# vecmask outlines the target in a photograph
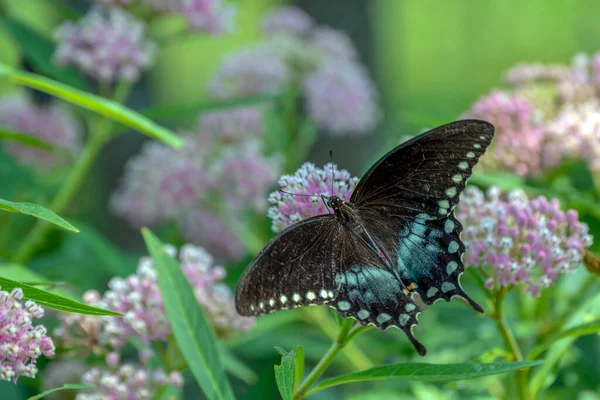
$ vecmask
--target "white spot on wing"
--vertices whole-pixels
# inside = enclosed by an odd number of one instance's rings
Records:
[[[444,282],[441,286],[442,291],[445,293],[452,290],[456,289],[456,287],[453,283],[449,282]]]
[[[405,326],[408,322],[410,320],[410,316],[407,314],[401,314],[399,317],[399,322],[401,326]]]
[[[460,183],[463,179],[463,175],[461,174],[455,174],[451,179],[456,183]]]
[[[449,276],[450,275],[458,268],[458,263],[455,261],[451,261],[447,264],[446,272]]]
[[[281,303],[284,304],[288,301],[287,297],[284,295],[283,294],[280,298]]]
[[[325,299],[327,298],[328,294],[326,290],[324,289],[323,288],[320,292],[320,296]]]
[[[459,248],[459,244],[455,241],[451,241],[448,246],[448,252],[451,253],[455,253],[457,252]]]
[[[392,318],[391,315],[390,315],[386,313],[382,313],[378,315],[376,319],[378,323],[382,324],[386,322]]]
[[[480,149],[481,147],[482,146],[481,145],[477,144],[477,143],[472,146],[476,149]]]
[[[454,229],[455,225],[453,221],[449,219],[448,218],[445,222],[445,224],[444,229],[446,233],[451,233]]]
[[[299,295],[300,294],[294,293],[292,297],[293,300],[297,303],[301,300],[301,296]]]
[[[428,290],[427,295],[427,297],[431,298],[431,297],[435,296],[435,295],[438,291],[438,289],[434,287],[432,287]]]
[[[446,215],[447,213],[447,209],[445,208],[439,208],[438,211],[439,214],[442,215]]]
[[[351,304],[347,301],[339,301],[338,304],[338,308],[343,311],[346,311],[350,309],[351,308]]]
[[[308,293],[307,291],[306,298],[310,301],[312,301],[316,299],[316,294],[314,292],[310,291]]]
[[[414,304],[410,303],[408,304],[406,304],[405,309],[408,313],[409,312],[413,311],[416,307]]]
[[[269,298],[269,304],[272,308],[275,304],[275,301],[272,297],[270,300]]]
[[[469,152],[466,154],[467,158],[471,159],[476,157],[475,153],[471,152]]]
[[[370,314],[369,311],[362,309],[364,310],[360,310],[357,314],[358,317],[363,320],[369,317]]]
[[[457,189],[455,187],[451,187],[447,189],[446,190],[445,192],[448,197],[453,198],[457,193]]]
[[[468,163],[466,161],[463,161],[459,162],[457,166],[458,166],[458,168],[462,170],[466,170],[468,167]]]
[[[444,199],[445,200],[440,200],[438,203],[441,208],[449,208],[449,201]]]

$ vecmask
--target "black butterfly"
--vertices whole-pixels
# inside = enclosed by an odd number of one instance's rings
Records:
[[[243,274],[236,290],[236,309],[240,315],[260,315],[281,309],[317,304],[327,304],[336,308],[343,317],[352,317],[364,325],[371,323],[381,330],[394,325],[403,330],[420,354],[425,355],[426,348],[413,337],[412,330],[422,309],[411,297],[415,291],[424,303],[431,304],[440,299],[462,298],[480,313],[484,311],[463,290],[458,280],[464,269],[461,258],[466,248],[460,238],[462,227],[453,212],[473,168],[493,138],[494,126],[484,121],[464,120],[448,124],[422,134],[396,147],[374,164],[360,181],[347,203],[335,196],[326,199],[334,213],[312,217],[292,225],[276,236],[257,256]]]

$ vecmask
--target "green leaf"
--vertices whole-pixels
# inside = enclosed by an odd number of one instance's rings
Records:
[[[78,384],[64,384],[63,386],[47,390],[37,395],[29,397],[28,400],[36,400],[41,399],[46,396],[50,394],[58,391],[67,390],[79,390],[90,389],[95,387],[94,385]]]
[[[542,361],[520,361],[522,362],[478,364],[474,363],[452,364],[442,364],[410,363],[389,365],[373,368],[363,371],[327,379],[319,383],[310,393],[313,393],[330,387],[348,383],[396,378],[409,380],[430,381],[445,382],[468,379],[509,372],[542,364]]]
[[[3,128],[0,128],[0,140],[11,141],[17,142],[23,145],[36,148],[47,151],[51,151],[54,150],[54,146],[48,142],[42,140],[38,138],[34,137],[27,133],[23,132],[19,132],[7,130]]]
[[[89,315],[104,316],[123,316],[123,314],[87,305],[59,295],[34,287],[30,285],[2,277],[0,277],[0,287],[4,290],[10,292],[13,288],[17,287],[22,289],[26,300],[31,300],[42,306],[62,311]],[[3,272],[0,269],[0,274]]]
[[[0,209],[10,212],[14,212],[33,216],[40,219],[50,222],[64,229],[75,232],[79,232],[79,230],[57,215],[53,212],[41,206],[31,203],[18,203],[0,199]]]
[[[535,347],[529,354],[528,359],[535,359],[546,350],[556,342],[562,339],[569,337],[577,337],[596,333],[600,332],[600,320],[596,320],[591,322],[574,327],[558,333],[554,335],[549,338],[542,344]]]
[[[258,378],[256,373],[247,365],[235,355],[227,348],[221,345],[219,349],[223,365],[225,370],[230,374],[236,377],[246,383],[250,385],[256,383]]]
[[[275,348],[281,355],[282,353],[281,365],[274,365],[275,376],[278,388],[283,400],[292,400],[295,392],[304,373],[304,349],[300,346],[297,347],[288,353],[286,353],[282,348]]]
[[[3,64],[0,64],[0,77],[4,76],[16,83],[50,94],[79,106],[90,110],[110,119],[112,119],[155,139],[159,140],[173,147],[179,148],[182,144],[182,140],[173,132],[160,126],[147,118],[117,102],[76,89],[56,81],[34,74],[15,70]]]
[[[57,295],[74,300],[76,299],[74,295],[66,290],[59,287],[57,282],[49,281],[46,278],[26,267],[16,264],[6,264],[0,263],[0,276],[14,281],[23,282],[31,286],[43,286],[48,291]],[[31,282],[40,282],[33,284]]]
[[[143,228],[142,232],[147,248],[154,262],[154,267],[158,275],[158,281],[164,304],[165,313],[170,323],[175,339],[180,350],[201,389],[209,399],[233,399],[234,397],[224,372],[214,334],[194,294],[193,290],[177,262],[166,253],[162,244],[150,230]]]
[[[56,66],[52,59],[55,48],[54,43],[44,36],[20,21],[9,16],[5,16],[1,22],[4,27],[18,44],[22,53],[31,64],[36,71],[81,90],[87,90],[88,86],[86,82],[75,69],[68,67],[62,67]]]

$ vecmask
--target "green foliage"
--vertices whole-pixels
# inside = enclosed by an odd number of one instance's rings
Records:
[[[342,384],[364,381],[389,379],[393,378],[424,381],[445,382],[476,378],[509,372],[542,364],[544,361],[520,361],[522,362],[478,364],[474,363],[452,364],[436,364],[414,363],[399,364],[382,366],[351,374],[340,376],[322,381],[321,383],[317,385],[316,390],[320,390]]]
[[[208,399],[226,400],[234,397],[224,372],[221,360],[216,346],[214,334],[196,298],[190,285],[177,262],[167,254],[159,240],[148,229],[143,229],[142,233],[149,253],[152,257],[158,276],[158,281],[164,304],[165,312],[170,323],[178,346],[196,380]]]
[[[52,61],[52,56],[55,50],[55,44],[44,36],[17,19],[10,16],[6,16],[1,19],[2,25],[10,34],[18,45],[22,53],[37,71],[80,90],[89,91],[86,81],[72,68],[56,66]]]
[[[63,219],[51,211],[39,205],[30,203],[18,203],[0,199],[0,209],[5,211],[19,213],[29,215],[52,223],[64,229],[74,232],[79,232],[79,230]]]
[[[22,145],[31,147],[47,151],[51,151],[55,150],[53,145],[47,142],[23,132],[17,132],[5,129],[0,127],[0,141],[11,141],[16,142]]]
[[[274,366],[276,382],[283,400],[292,400],[294,394],[303,375],[304,369],[304,349],[300,346],[298,346],[289,352],[286,352],[282,349],[276,348],[278,352],[282,355],[281,364]]]
[[[24,295],[24,299],[33,301],[42,306],[62,311],[89,315],[102,316],[124,316],[119,313],[87,305],[59,295],[35,287],[25,283],[15,281],[0,276],[0,287],[6,291],[10,291],[14,288],[22,288]]]
[[[94,388],[94,386],[92,385],[76,384],[64,384],[63,386],[47,390],[37,395],[28,398],[28,400],[38,400],[43,398],[51,394],[59,391],[68,390],[81,390]]]
[[[150,137],[161,141],[173,147],[181,147],[181,139],[174,133],[167,129],[160,126],[143,116],[117,102],[76,89],[56,81],[34,74],[15,70],[5,65],[0,64],[0,77],[5,77],[16,83],[44,92],[95,112],[104,117],[117,121]]]

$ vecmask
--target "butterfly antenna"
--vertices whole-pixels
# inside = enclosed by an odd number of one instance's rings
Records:
[[[335,195],[334,190],[334,181],[335,177],[334,176],[333,161],[332,150],[330,150],[330,159],[331,177],[331,195],[333,196]]]
[[[288,192],[282,189],[279,189],[280,192],[294,196],[306,196],[308,197],[317,196],[319,195],[311,194],[303,194]]]

